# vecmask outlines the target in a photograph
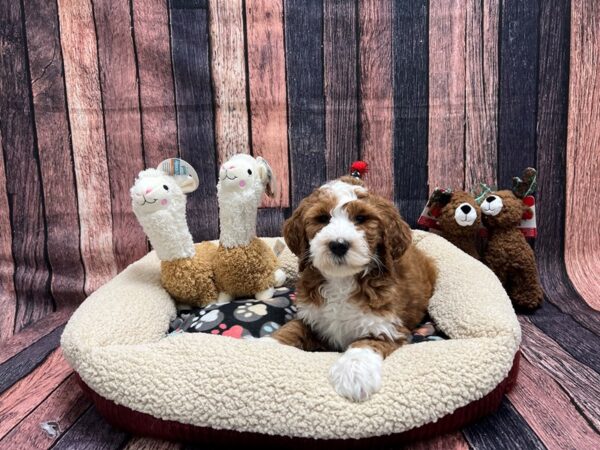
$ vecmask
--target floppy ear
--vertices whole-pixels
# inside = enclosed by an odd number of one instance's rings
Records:
[[[384,199],[379,199],[377,206],[380,212],[380,218],[383,228],[383,252],[385,267],[392,271],[395,263],[401,258],[412,242],[412,235],[411,230],[407,223],[402,219],[394,204]]]
[[[191,175],[175,175],[174,178],[176,183],[181,189],[183,193],[187,194],[192,192],[196,190],[198,186],[195,181]]]
[[[308,243],[304,226],[304,222],[303,218],[306,207],[305,199],[303,200],[293,213],[291,217],[286,220],[283,227],[283,236],[286,243],[291,252],[295,254],[299,259],[299,271],[302,272],[306,266],[306,256],[305,254],[308,249]]]
[[[262,157],[258,156],[256,159],[258,163],[258,169],[260,178],[262,182],[265,187],[265,193],[270,197],[274,197],[276,193],[276,181],[275,176],[268,162]]]

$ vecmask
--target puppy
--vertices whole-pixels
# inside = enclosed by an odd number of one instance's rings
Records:
[[[324,185],[305,198],[284,225],[283,236],[290,250],[298,256],[300,273],[297,289],[298,318],[285,324],[272,336],[279,342],[308,351],[323,350],[335,350],[344,352],[330,370],[330,382],[339,394],[353,401],[364,401],[380,388],[382,360],[409,340],[412,330],[424,318],[436,279],[436,270],[432,261],[412,244],[411,231],[392,203],[379,196],[369,193],[360,180],[352,177],[343,177]]]

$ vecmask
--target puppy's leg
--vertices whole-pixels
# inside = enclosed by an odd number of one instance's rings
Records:
[[[330,369],[330,381],[337,393],[353,401],[364,401],[380,389],[381,383],[382,360],[406,342],[406,338],[400,338],[396,341],[372,339],[362,339],[354,342]]]
[[[295,319],[288,322],[279,329],[273,333],[272,337],[279,342],[283,344],[293,346],[302,350],[309,351],[316,351],[323,348],[322,343],[307,325],[299,319]]]

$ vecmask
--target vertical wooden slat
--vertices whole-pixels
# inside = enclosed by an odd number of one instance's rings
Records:
[[[500,24],[499,103],[498,132],[498,183],[500,188],[511,188],[513,176],[519,176],[526,167],[535,165],[536,104],[538,43],[538,15],[539,9],[538,0],[506,0],[502,2]]]
[[[287,126],[287,107],[285,73],[285,57],[283,27],[283,0],[246,0],[247,39],[252,143],[252,153],[256,156],[260,155],[268,161],[277,177],[277,195],[272,199],[264,201],[263,206],[289,206],[289,176]]]
[[[51,288],[57,307],[70,306],[78,303],[84,299],[84,270],[79,245],[80,240],[79,219],[77,207],[77,196],[70,143],[70,132],[67,109],[59,31],[57,5],[55,0],[25,0],[24,5],[29,61],[40,165],[42,180],[48,238],[47,246],[48,256],[52,269]]]
[[[0,131],[4,152],[6,185],[9,203],[9,209],[2,214],[10,214],[12,229],[12,249],[15,265],[14,281],[17,297],[15,332],[29,324],[44,316],[53,309],[53,302],[49,290],[49,267],[45,258],[46,230],[43,207],[42,192],[35,141],[33,113],[31,107],[31,95],[23,19],[23,14],[20,2],[1,2],[0,7],[0,22],[2,30],[0,34]]]
[[[568,125],[567,170],[567,194],[565,254],[567,270],[576,288],[594,309],[600,310],[600,277],[597,272],[600,265],[600,239],[597,225],[600,219],[600,214],[595,206],[595,197],[600,187],[599,177],[600,169],[600,28],[600,2],[588,0],[573,0],[572,5],[571,30],[571,68]]]
[[[324,0],[324,88],[326,115],[326,150],[327,178],[332,179],[349,173],[351,163],[358,158],[358,109],[357,50],[358,46],[357,37],[357,13],[355,0]]]
[[[0,132],[0,211],[6,212],[0,215],[0,281],[1,285],[0,294],[0,309],[3,313],[0,316],[0,343],[5,341],[13,335],[16,310],[16,294],[14,284],[14,261],[12,253],[12,233],[9,213],[9,200],[7,194],[7,183],[4,164],[2,137]]]
[[[428,0],[401,0],[393,2],[394,114],[394,164],[395,200],[403,216],[413,228],[428,197],[428,172],[427,168],[428,156],[428,59],[429,52],[428,37]]]
[[[394,194],[392,157],[393,145],[393,78],[392,37],[392,0],[360,0],[358,4],[360,42],[359,43],[360,89],[360,140],[361,158],[369,162],[371,175],[365,177],[370,190],[391,200]]]
[[[461,189],[464,184],[465,115],[465,39],[466,9],[462,0],[449,0],[442,2],[430,2],[429,13],[429,153],[428,157],[429,169],[429,187],[430,191],[437,186]]]
[[[104,115],[107,157],[110,181],[113,227],[113,244],[117,267],[120,272],[129,264],[145,255],[147,251],[146,238],[132,210],[129,190],[137,174],[144,167],[139,102],[139,96],[129,0],[93,0],[95,26],[97,31],[99,66]]]
[[[291,204],[293,208],[316,187],[322,184],[327,178],[325,159],[325,105],[323,95],[323,7],[322,0],[307,2],[303,0],[286,0],[284,9],[285,15],[285,33],[288,109],[288,129],[290,153],[291,187]]]
[[[250,153],[248,123],[248,107],[246,99],[246,75],[243,0],[231,0],[224,2],[216,0],[209,0],[210,37],[211,59],[211,71],[214,90],[215,120],[215,134],[218,157],[218,163],[221,164],[235,154],[240,153]]]
[[[495,186],[497,173],[497,145],[498,71],[499,43],[498,38],[499,14],[500,0],[468,0],[466,8],[465,52],[465,106],[465,188],[470,191],[481,181]]]
[[[137,56],[139,83],[144,154],[146,167],[156,167],[162,160],[178,156],[177,139],[177,130],[173,75],[171,60],[169,17],[167,5],[167,0],[132,0],[134,39]]]
[[[72,137],[73,155],[76,176],[81,236],[81,251],[86,274],[85,291],[89,294],[117,273],[113,249],[110,192],[98,67],[98,59],[95,30],[91,2],[74,2],[67,0],[58,0],[61,44],[63,53],[68,106]]]
[[[216,195],[216,155],[213,124],[213,113],[209,61],[208,7],[206,0],[170,0],[170,7],[173,67],[174,73],[178,123],[178,139],[181,157],[195,168],[200,178],[200,187],[188,197],[188,223],[195,241],[218,238],[218,209]]]
[[[401,447],[406,450],[468,450],[470,447],[460,432],[455,432],[453,433],[449,433],[439,436],[433,437],[429,439],[407,444],[409,445]]]

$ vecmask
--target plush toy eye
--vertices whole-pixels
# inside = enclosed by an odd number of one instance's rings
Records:
[[[249,175],[252,175],[252,171],[253,170],[249,169],[247,171]]]
[[[163,185],[163,189],[166,191],[170,190],[169,189],[167,185]]]
[[[324,224],[327,224],[329,221],[330,220],[330,216],[326,214],[323,214],[317,217],[317,222]]]
[[[357,215],[355,218],[355,222],[358,224],[362,224],[367,221],[367,217],[364,215]]]

